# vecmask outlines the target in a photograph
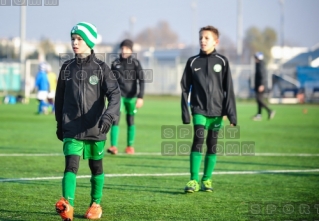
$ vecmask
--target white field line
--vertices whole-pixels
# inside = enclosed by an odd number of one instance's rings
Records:
[[[318,157],[319,155],[319,154],[298,153],[297,153],[256,153],[253,155],[246,155],[248,156],[269,156],[288,157],[297,157],[295,156],[302,157]],[[45,153],[41,154],[0,154],[0,157],[29,157],[48,156],[63,156],[63,154],[61,153]],[[142,156],[161,156],[162,154],[163,153],[155,152],[138,152],[133,155]],[[128,154],[122,153],[118,153],[118,155],[126,155]],[[225,155],[219,155],[222,156],[228,156],[227,154],[223,154]],[[235,156],[237,155],[232,154],[234,155],[229,155],[230,156]],[[245,156],[245,155],[239,155],[236,156]],[[167,155],[162,155],[165,156]]]
[[[259,174],[268,174],[289,173],[306,173],[319,172],[319,169],[307,169],[305,170],[266,170],[244,171],[218,171],[214,172],[214,175],[240,175]],[[189,176],[189,173],[158,173],[156,174],[105,174],[105,177],[156,177],[175,176]],[[0,183],[3,182],[9,182],[26,181],[47,180],[59,180],[63,178],[62,176],[57,176],[59,177],[45,177],[23,178],[0,179]],[[91,175],[79,175],[81,176],[77,176],[77,178],[81,179],[82,178],[91,178]]]
[[[41,154],[0,154],[0,157],[23,157],[28,156],[32,157],[45,156],[63,156],[63,154],[57,153],[45,153]]]
[[[319,156],[319,154],[315,154],[299,153],[255,153],[255,156],[282,156],[286,157],[293,156],[308,157]]]

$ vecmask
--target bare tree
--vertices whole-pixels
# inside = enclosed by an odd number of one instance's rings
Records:
[[[145,29],[139,33],[135,39],[135,42],[143,46],[148,47],[155,47],[156,45],[156,41],[155,37],[156,37],[155,29],[153,28],[147,28]]]
[[[145,47],[152,47],[169,48],[176,47],[178,43],[178,35],[173,31],[171,29],[168,22],[164,21],[160,21],[153,29],[149,27],[143,30],[138,34],[137,35],[135,39],[135,42]]]
[[[255,27],[252,27],[247,30],[246,35],[244,41],[245,49],[245,53],[243,53],[247,56],[252,57],[255,52],[260,51],[264,53],[265,61],[269,62],[271,58],[271,49],[275,44],[277,40],[277,35],[274,29],[268,27],[266,28],[262,31]]]
[[[19,57],[20,56],[16,53],[15,52],[13,44],[11,40],[5,40],[0,43],[0,59],[18,59]]]
[[[43,39],[42,39],[38,46],[38,50],[39,52],[44,54],[45,55],[55,54],[54,44],[49,40],[50,39],[45,38]]]

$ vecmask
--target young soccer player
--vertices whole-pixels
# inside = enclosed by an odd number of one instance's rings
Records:
[[[102,161],[104,154],[104,147],[107,134],[114,120],[118,119],[120,107],[120,90],[118,84],[109,67],[102,61],[97,59],[93,50],[97,37],[97,30],[95,26],[89,23],[81,22],[74,26],[71,32],[71,37],[72,47],[75,54],[75,58],[67,61],[62,65],[58,80],[55,101],[55,115],[57,123],[57,136],[59,140],[63,141],[63,150],[65,157],[65,166],[64,175],[62,181],[62,190],[63,196],[56,204],[56,210],[65,221],[73,220],[73,213],[76,185],[76,175],[79,168],[79,162],[82,155],[84,159],[88,159],[88,164],[91,171],[91,197],[90,206],[84,216],[89,219],[97,219],[101,217],[102,211],[100,204],[104,182],[104,177]],[[108,100],[108,105],[105,109],[105,96]]]
[[[262,117],[261,112],[262,112],[262,108],[266,109],[268,113],[268,118],[269,120],[275,117],[275,111],[271,110],[266,104],[263,100],[264,93],[266,88],[266,80],[267,76],[266,75],[266,71],[264,61],[264,57],[262,52],[258,52],[254,54],[255,62],[255,88],[257,107],[257,113],[252,119],[255,121],[261,121]]]
[[[202,159],[202,148],[204,141],[204,129],[208,130],[206,140],[207,149],[205,157],[204,168],[204,173],[201,182],[201,187],[203,191],[212,192],[213,190],[211,178],[216,162],[216,148],[218,132],[223,125],[223,115],[227,115],[231,125],[235,126],[237,122],[236,106],[231,73],[228,61],[224,56],[218,53],[215,48],[219,42],[219,30],[212,26],[207,26],[200,29],[199,34],[200,53],[188,59],[181,81],[182,94],[181,98],[182,120],[184,124],[190,124],[191,120],[188,104],[188,96],[191,88],[191,92],[190,105],[194,130],[194,134],[190,157],[190,180],[186,185],[184,191],[190,193],[199,191],[199,185],[200,181],[199,176],[199,172]]]
[[[55,92],[57,83],[57,78],[56,74],[52,71],[52,68],[50,64],[47,64],[47,77],[49,82],[50,88],[48,95],[48,99],[49,107],[51,107],[51,113],[53,113],[55,112],[54,103]]]
[[[37,89],[37,98],[39,102],[38,109],[38,114],[47,114],[47,111],[48,105],[46,101],[47,99],[49,88],[50,87],[46,71],[46,63],[42,62],[43,63],[40,63],[38,68],[39,68],[35,81],[35,85]]]
[[[120,45],[121,53],[119,58],[114,60],[112,64],[111,68],[118,81],[121,91],[121,112],[124,108],[126,113],[127,133],[127,146],[125,150],[126,154],[134,154],[134,149],[133,145],[135,140],[135,129],[134,117],[138,108],[141,108],[143,105],[144,87],[144,83],[142,69],[140,62],[136,58],[132,57],[133,47],[133,42],[127,38],[126,40],[122,41]],[[117,154],[118,152],[119,123],[119,117],[118,120],[113,123],[111,130],[111,147],[107,149],[107,152],[113,154]]]

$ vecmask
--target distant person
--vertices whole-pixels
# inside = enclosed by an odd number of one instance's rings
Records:
[[[184,189],[185,193],[191,193],[199,191],[201,182],[201,189],[206,192],[212,192],[213,189],[211,177],[215,167],[217,158],[216,152],[216,148],[218,133],[223,124],[223,116],[227,115],[229,121],[231,126],[236,126],[237,120],[236,106],[231,73],[229,63],[226,57],[218,53],[215,48],[219,42],[219,30],[212,26],[207,26],[200,29],[199,36],[199,44],[201,49],[199,54],[189,58],[186,64],[184,72],[181,81],[181,85],[182,93],[181,98],[182,118],[183,124],[190,124],[192,119],[194,131],[194,136],[190,156],[190,180],[186,185]],[[204,165],[204,172],[201,181],[199,175],[202,158],[202,149],[205,139],[205,130],[208,130],[206,141],[207,148]],[[188,102],[188,97],[191,89],[190,107],[192,116],[190,116]]]
[[[57,76],[53,71],[52,73],[52,68],[50,64],[48,64],[47,67],[47,75],[50,87],[48,95],[48,99],[49,107],[51,108],[51,112],[53,113],[55,112],[54,101],[56,89],[57,83]]]
[[[300,88],[298,92],[296,97],[297,97],[299,103],[305,103],[305,89],[304,88]]]
[[[59,140],[63,141],[63,152],[65,156],[65,167],[62,182],[62,198],[55,204],[56,210],[64,221],[73,219],[76,184],[76,175],[78,171],[80,158],[83,153],[83,159],[88,159],[88,163],[91,173],[91,198],[89,207],[84,216],[86,219],[97,219],[101,218],[102,212],[101,202],[104,184],[103,161],[106,136],[114,120],[118,117],[120,108],[120,90],[117,82],[111,72],[110,68],[102,61],[97,59],[93,50],[97,37],[97,29],[93,24],[82,22],[74,26],[70,33],[72,47],[75,54],[75,58],[67,61],[62,65],[58,80],[55,99],[55,116],[57,123],[57,129],[56,133]],[[108,101],[107,108],[105,105],[105,96]]]
[[[35,85],[37,89],[37,98],[39,102],[38,109],[38,114],[47,114],[47,109],[48,107],[47,100],[49,89],[49,83],[46,70],[47,68],[46,63],[43,62],[39,64],[38,68],[38,72],[36,76],[35,83]]]
[[[121,53],[119,58],[115,59],[112,63],[111,68],[119,84],[121,91],[121,113],[124,109],[126,114],[127,132],[127,139],[125,153],[130,154],[134,154],[135,151],[133,145],[135,140],[136,130],[134,119],[137,109],[142,107],[144,102],[143,100],[144,92],[144,81],[143,76],[142,67],[140,63],[137,59],[132,56],[133,50],[133,42],[127,38],[126,40],[122,41],[120,45]],[[119,125],[120,117],[118,120],[113,123],[111,130],[111,147],[107,149],[107,152],[113,154],[117,154],[118,152]]]
[[[262,108],[266,109],[268,113],[268,119],[272,119],[275,115],[275,111],[271,110],[266,104],[263,100],[264,98],[264,94],[266,87],[266,81],[267,79],[265,66],[264,61],[263,62],[264,57],[262,52],[258,52],[254,54],[255,62],[255,87],[256,99],[258,110],[257,108],[257,113],[252,119],[255,121],[261,121],[262,119]]]

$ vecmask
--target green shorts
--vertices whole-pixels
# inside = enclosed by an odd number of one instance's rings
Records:
[[[71,155],[75,155],[82,156],[82,152],[83,154],[83,159],[87,159],[98,160],[102,159],[104,156],[104,152],[105,140],[101,141],[96,141],[84,140],[84,141],[71,138],[65,138],[63,141],[63,151],[65,156]]]
[[[222,126],[223,128],[224,123],[223,122],[223,118],[222,116],[218,117],[207,117],[203,115],[199,114],[194,114],[193,117],[193,125],[203,125],[208,131],[208,129],[210,130],[219,131]]]
[[[137,99],[136,97],[132,98],[129,98],[121,97],[121,107],[120,111],[122,112],[124,108],[126,113],[126,114],[131,115],[135,115],[136,111],[137,113],[136,104]]]

